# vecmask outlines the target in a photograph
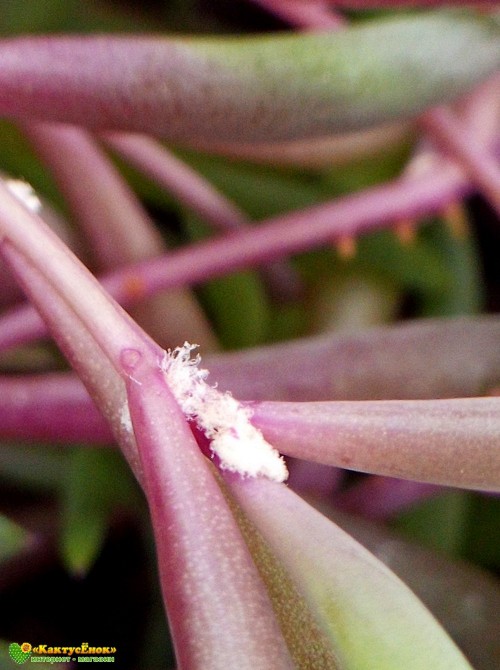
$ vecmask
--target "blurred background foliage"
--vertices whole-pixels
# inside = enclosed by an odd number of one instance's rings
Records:
[[[119,668],[172,668],[172,653],[166,655],[167,631],[156,583],[154,549],[143,499],[118,453],[98,449],[4,444],[0,450],[0,639],[58,644],[88,643],[117,646]],[[270,296],[259,272],[246,271],[211,282],[196,290],[225,348],[240,348],[326,331],[348,331],[400,319],[497,311],[500,307],[498,249],[500,230],[486,204],[476,197],[459,210],[463,225],[460,235],[443,216],[424,223],[410,243],[403,243],[392,231],[372,234],[359,239],[354,257],[345,259],[333,246],[292,259],[306,288],[296,301],[280,301]],[[0,5],[0,34],[4,37],[21,34],[95,32],[237,32],[286,28],[249,2],[186,0],[151,0],[145,2],[90,0],[4,0]],[[321,170],[265,167],[181,150],[178,154],[236,202],[255,222],[283,212],[301,208],[373,185],[399,175],[412,151],[411,141],[356,163]],[[466,492],[446,491],[400,515],[392,525],[411,540],[497,572],[500,568],[500,499]],[[208,228],[147,179],[117,162],[173,245],[211,235]],[[0,170],[27,180],[64,214],[66,208],[52,180],[15,127],[4,120],[0,124]],[[19,556],[40,540],[39,560],[26,564]],[[0,650],[0,667],[12,667],[4,646]]]

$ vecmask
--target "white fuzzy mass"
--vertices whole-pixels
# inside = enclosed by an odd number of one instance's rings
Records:
[[[165,353],[162,367],[172,392],[187,418],[194,421],[210,440],[212,452],[218,456],[222,468],[247,476],[263,475],[275,481],[284,481],[288,475],[285,463],[279,452],[266,441],[260,431],[250,423],[251,410],[243,406],[228,393],[223,393],[205,382],[209,371],[199,368],[200,358],[199,354],[192,358],[191,353],[197,346],[185,342],[183,346]]]
[[[30,184],[22,180],[16,179],[6,179],[5,184],[8,189],[27,209],[36,214],[40,212],[42,208],[42,205],[38,197]]]

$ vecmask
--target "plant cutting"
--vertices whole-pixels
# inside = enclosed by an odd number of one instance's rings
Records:
[[[282,316],[291,304],[307,313],[323,250],[332,243],[347,257],[372,232],[391,234],[381,242],[394,263],[426,217],[442,215],[455,230],[446,248],[458,250],[457,230],[467,225],[461,199],[479,191],[498,212],[500,175],[496,159],[500,30],[495,11],[434,11],[355,18],[351,26],[332,13],[328,3],[316,3],[326,27],[335,30],[242,36],[33,36],[0,41],[0,114],[16,125],[52,177],[76,230],[55,217],[42,195],[19,177],[4,176],[0,185],[0,237],[5,283],[13,276],[29,301],[25,304],[10,284],[0,321],[0,350],[18,371],[1,374],[0,435],[5,439],[108,446],[117,444],[146,498],[155,540],[160,587],[179,668],[471,668],[469,660],[415,594],[387,566],[332,520],[337,508],[379,518],[438,495],[443,486],[496,495],[500,489],[499,322],[495,316],[429,320],[348,334],[324,334],[231,352],[218,351],[235,297],[265,295]],[[273,184],[299,184],[301,205],[278,207],[257,223],[203,174],[203,161],[230,174],[236,158]],[[398,175],[331,198],[311,196],[304,178],[287,172],[291,167],[328,182],[327,168],[379,153],[381,144],[405,148]],[[149,189],[180,208],[184,239],[170,250],[136,194]],[[430,306],[445,295],[458,295],[432,246],[414,243],[424,260],[434,264],[437,279],[418,278],[417,285]],[[137,193],[111,158],[116,156],[152,181],[152,187],[132,176]],[[32,347],[49,333],[71,367],[66,369],[52,349],[45,348],[45,359]],[[305,2],[259,3],[269,9],[303,6],[301,28],[313,28]],[[29,549],[29,536],[12,545],[11,557]],[[203,310],[192,287],[207,285]],[[342,469],[373,475],[348,482]],[[308,501],[315,488],[331,495]],[[29,353],[40,367],[22,363]],[[237,270],[237,284],[226,283]]]

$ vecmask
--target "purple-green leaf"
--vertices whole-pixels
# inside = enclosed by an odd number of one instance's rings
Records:
[[[343,669],[348,670],[446,670],[470,670],[470,665],[432,616],[408,588],[376,558],[332,522],[311,507],[284,485],[262,479],[246,480],[230,476],[231,488],[244,510],[260,530],[272,549],[283,563],[319,618],[324,630],[328,632]]]
[[[233,516],[217,483],[209,461],[202,454],[181,411],[170,392],[160,366],[144,360],[135,349],[123,351],[123,370],[128,375],[127,392],[131,421],[138,445],[157,546],[161,584],[170,620],[179,667],[188,670],[225,670],[229,668],[290,670],[293,666],[266,590]]]
[[[318,136],[369,126],[385,120],[413,117],[431,105],[450,101],[495,71],[500,65],[500,28],[493,18],[477,14],[432,13],[381,19],[331,34],[279,35],[229,38],[91,37],[26,38],[7,40],[0,44],[0,114],[10,117],[64,121],[95,128],[137,130],[192,144],[198,141],[274,141]]]
[[[238,399],[296,401],[319,400],[424,399],[481,395],[500,383],[500,319],[494,316],[414,321],[388,327],[379,327],[353,334],[329,334],[244,351],[212,356],[206,361],[213,380],[223,389],[230,389]]]
[[[440,400],[284,403],[276,402],[254,403],[252,421],[263,433],[267,440],[283,453],[303,459],[368,472],[438,484],[484,490],[500,491],[500,397]]]
[[[395,572],[417,595],[443,625],[470,660],[476,670],[496,670],[500,661],[500,650],[498,644],[500,637],[500,620],[497,614],[500,609],[500,583],[494,575],[471,564],[451,558],[441,551],[435,551],[424,548],[415,543],[407,541],[385,527],[357,516],[341,514],[324,500],[320,504],[321,511],[339,525]]]

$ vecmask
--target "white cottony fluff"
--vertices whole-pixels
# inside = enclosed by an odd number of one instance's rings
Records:
[[[42,208],[42,204],[31,185],[24,181],[19,179],[8,179],[4,182],[6,186],[13,195],[17,197],[20,202],[22,202],[25,207],[33,213],[38,214]]]
[[[205,382],[209,371],[199,368],[200,358],[199,354],[192,358],[191,353],[197,346],[185,342],[183,346],[165,353],[162,367],[172,392],[187,418],[195,421],[199,427],[211,441],[211,449],[218,457],[222,468],[248,476],[263,475],[275,481],[284,481],[288,475],[284,460],[279,454],[264,438],[261,432],[250,423],[251,410],[241,404],[228,393],[223,393]]]

